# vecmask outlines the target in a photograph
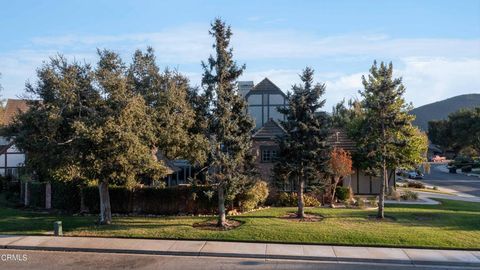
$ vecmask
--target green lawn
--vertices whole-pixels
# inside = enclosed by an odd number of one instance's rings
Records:
[[[205,239],[237,241],[248,241],[333,244],[379,246],[395,246],[480,249],[480,204],[445,200],[441,200],[442,205],[436,206],[387,206],[386,214],[395,219],[390,221],[379,221],[368,219],[368,215],[374,215],[376,211],[368,210],[316,208],[307,209],[307,213],[322,214],[325,218],[319,222],[297,222],[279,218],[296,208],[272,208],[232,217],[244,223],[239,228],[228,231],[209,231],[193,228],[191,224],[209,219],[208,217],[170,217],[160,218],[116,217],[112,226],[94,226],[96,217],[65,216],[46,214],[4,207],[0,207],[0,234],[51,234],[54,220],[62,220],[65,234],[75,236],[137,237],[142,238]]]

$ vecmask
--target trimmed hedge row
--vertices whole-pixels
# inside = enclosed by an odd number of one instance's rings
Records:
[[[206,195],[213,189],[211,187],[197,186],[176,186],[178,187],[158,188],[145,187],[140,189],[130,190],[123,187],[109,187],[109,191],[112,213],[116,213],[125,214],[129,213],[150,214],[164,215],[187,214],[212,214],[216,212],[216,207],[217,199],[215,195],[210,198]],[[89,212],[98,213],[99,209],[99,194],[97,186],[91,186],[83,189],[85,204]]]

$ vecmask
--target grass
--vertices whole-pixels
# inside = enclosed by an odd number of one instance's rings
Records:
[[[367,218],[377,212],[373,210],[314,208],[308,208],[307,213],[318,214],[325,217],[321,222],[297,222],[280,218],[289,212],[293,212],[296,208],[272,208],[231,217],[243,223],[239,228],[228,231],[210,231],[193,228],[191,224],[211,219],[213,217],[161,217],[157,218],[131,217],[115,217],[111,226],[95,226],[96,216],[57,215],[4,207],[0,207],[0,234],[49,234],[53,229],[53,222],[60,219],[63,223],[64,234],[71,236],[133,237],[140,238],[197,239],[236,241],[245,241],[330,244],[372,246],[451,248],[480,249],[480,204],[476,203],[441,200],[442,204],[435,206],[405,205],[388,205],[385,214],[394,219],[389,221],[378,221]]]

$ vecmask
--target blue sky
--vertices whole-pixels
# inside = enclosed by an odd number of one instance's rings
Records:
[[[222,17],[232,26],[234,51],[237,61],[248,66],[242,79],[258,81],[267,76],[285,91],[299,81],[298,75],[306,65],[316,69],[316,79],[327,84],[327,110],[340,99],[354,97],[361,86],[361,75],[366,73],[374,60],[393,61],[397,76],[402,76],[407,89],[406,100],[417,106],[460,94],[480,92],[480,1],[388,1],[372,0],[343,1],[153,1],[14,1],[0,0],[0,72],[4,98],[15,97],[23,93],[26,80],[35,81],[35,70],[50,56],[61,53],[72,59],[96,63],[96,48],[108,48],[119,52],[128,63],[135,49],[144,49],[148,46],[155,47],[159,66],[175,68],[189,76],[193,84],[199,84],[202,70],[199,63],[211,53],[212,40],[208,34],[209,24],[215,17]]]

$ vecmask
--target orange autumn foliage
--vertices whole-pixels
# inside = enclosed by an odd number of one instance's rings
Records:
[[[331,153],[330,159],[329,161],[329,165],[332,175],[335,177],[341,178],[349,175],[352,174],[352,161],[350,153],[346,151],[341,148],[334,148]]]

